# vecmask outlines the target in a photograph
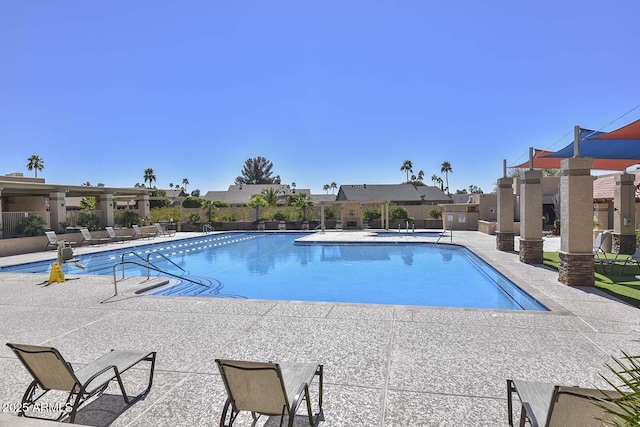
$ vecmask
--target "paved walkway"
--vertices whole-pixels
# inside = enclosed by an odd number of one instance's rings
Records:
[[[79,411],[77,423],[95,426],[217,426],[225,398],[224,388],[213,359],[226,358],[324,363],[325,371],[324,421],[320,426],[507,426],[506,378],[515,378],[593,387],[605,386],[599,374],[607,374],[606,364],[622,351],[640,355],[639,333],[640,311],[585,289],[569,288],[557,282],[557,273],[542,266],[520,264],[518,254],[495,251],[495,237],[475,232],[455,232],[452,243],[464,244],[554,310],[546,313],[402,306],[140,296],[124,295],[101,304],[114,291],[111,277],[81,276],[57,285],[42,286],[48,275],[0,273],[0,341],[49,345],[57,348],[75,365],[86,364],[112,348],[150,349],[159,352],[153,388],[147,398],[127,408],[114,387]],[[5,412],[18,403],[30,379],[10,350],[4,346],[0,349],[0,410]],[[366,239],[363,233],[350,232],[316,233],[314,238]],[[55,256],[52,252],[0,259],[0,265]],[[144,383],[145,370],[132,370],[127,383],[133,390]],[[557,250],[559,239],[545,239],[545,250]],[[277,417],[263,417],[258,425],[278,425]],[[238,420],[238,426],[251,425],[250,416]],[[124,288],[141,286],[133,281],[123,284]],[[76,253],[106,248],[79,248]],[[304,425],[305,418],[297,416],[296,425]]]

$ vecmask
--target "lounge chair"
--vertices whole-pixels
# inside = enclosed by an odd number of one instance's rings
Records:
[[[127,235],[117,234],[113,227],[108,226],[104,228],[108,234],[110,240],[115,242],[122,243],[125,241],[131,240],[134,236]]]
[[[81,404],[91,397],[103,392],[113,379],[117,380],[126,404],[131,404],[143,397],[150,391],[152,385],[155,363],[156,352],[113,350],[91,363],[74,371],[70,365],[55,348],[39,346],[7,343],[31,375],[33,379],[23,396],[18,416],[36,418],[25,413],[32,406],[37,407],[38,400],[51,390],[69,392],[66,402],[57,420],[59,421],[68,414],[70,423],[74,423],[77,411]],[[121,375],[141,361],[151,362],[147,388],[141,393],[130,398],[126,393],[122,380]]]
[[[61,242],[66,246],[72,246],[77,244],[77,242],[73,242],[65,240],[61,240],[59,239],[54,231],[45,231],[45,235],[47,236],[48,240],[48,242],[45,248],[45,250],[49,249],[50,248],[57,249],[59,241],[60,242]]]
[[[605,245],[610,244],[611,232],[607,231],[601,231],[596,237],[593,242],[593,250],[595,265],[602,265],[604,266],[613,262],[613,259],[607,257],[607,253],[605,249]]]
[[[163,236],[173,236],[175,235],[175,231],[169,229],[163,226],[159,223],[156,223],[154,224],[157,230],[157,234]]]
[[[640,247],[636,249],[634,253],[623,260],[619,260],[623,262],[624,260],[622,269],[619,275],[623,275],[625,269],[628,264],[632,264],[634,263],[640,267]],[[612,265],[611,270],[612,272],[616,261],[618,261],[618,257],[617,256]]]
[[[228,396],[220,421],[220,427],[231,427],[235,419],[240,411],[250,411],[254,420],[258,419],[257,414],[280,416],[280,427],[286,414],[289,418],[288,427],[293,426],[296,411],[304,398],[306,402],[309,424],[315,426],[323,417],[322,406],[323,384],[323,365],[303,363],[272,363],[226,360],[216,359]],[[309,385],[315,376],[319,376],[319,384],[318,413],[314,416],[312,412],[309,391]],[[229,415],[227,424],[227,414]]]
[[[83,241],[81,243],[87,242],[91,245],[96,244],[104,244],[109,243],[111,239],[109,238],[94,238],[91,234],[87,228],[80,228],[80,231],[83,237]]]
[[[134,224],[133,223],[132,227],[134,231],[134,238],[143,238],[152,239],[156,237],[157,233],[147,232],[143,232],[138,225]]]
[[[549,427],[587,426],[595,427],[611,425],[610,422],[622,420],[614,414],[608,411],[617,411],[611,400],[622,397],[621,393],[614,391],[605,392],[595,389],[561,386],[545,383],[517,380],[507,380],[508,416],[509,426],[513,426],[512,403],[513,394],[517,393],[521,403],[520,427],[524,427],[527,419],[532,427],[544,426]]]

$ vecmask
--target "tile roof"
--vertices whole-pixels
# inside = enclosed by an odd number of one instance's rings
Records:
[[[451,199],[442,191],[438,187],[432,186],[415,186],[411,184],[365,184],[361,185],[341,185],[338,194],[337,200],[360,201],[368,201],[417,202],[425,201],[432,203],[450,203]]]
[[[615,176],[620,174],[618,173],[614,173],[597,176],[593,184],[593,196],[594,200],[614,200],[615,180]],[[640,168],[632,171],[628,171],[627,173],[634,174],[636,175],[634,183],[636,186],[640,185]],[[640,196],[636,191],[636,199]]]

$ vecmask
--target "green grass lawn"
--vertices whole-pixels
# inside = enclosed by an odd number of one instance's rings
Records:
[[[621,274],[624,257],[620,258],[610,273],[611,265],[600,265],[596,264],[595,286],[612,295],[636,307],[640,307],[640,280],[635,276],[640,276],[640,268],[637,263],[630,263],[625,267],[623,276]],[[544,264],[557,270],[559,265],[559,254],[556,252],[544,252]]]

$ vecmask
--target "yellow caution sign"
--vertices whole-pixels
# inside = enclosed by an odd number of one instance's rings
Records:
[[[65,279],[64,274],[62,270],[61,265],[59,262],[53,262],[49,278],[49,283],[58,282],[56,283],[61,283],[65,281]]]

